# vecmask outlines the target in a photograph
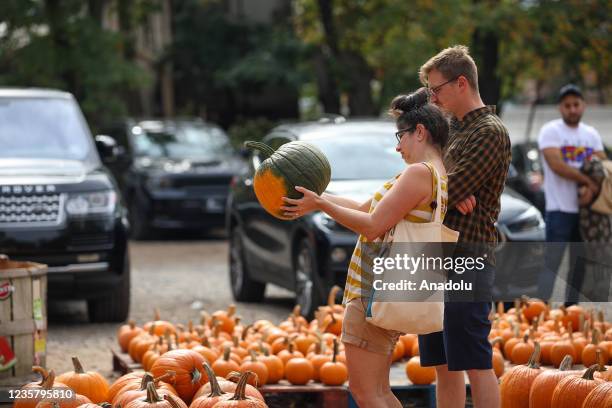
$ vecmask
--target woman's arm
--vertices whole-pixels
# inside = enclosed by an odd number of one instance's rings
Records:
[[[432,191],[431,172],[426,166],[420,164],[409,166],[402,174],[391,189],[386,193],[371,214],[351,208],[343,207],[323,196],[319,196],[315,193],[302,187],[295,188],[304,194],[303,198],[295,200],[284,197],[284,201],[294,205],[281,207],[286,211],[286,215],[292,215],[297,217],[303,215],[302,210],[313,207],[325,212],[335,220],[346,227],[357,233],[365,236],[368,240],[372,240],[384,233],[397,223],[410,211],[427,197],[431,197]]]
[[[343,207],[361,211],[368,212],[371,204],[372,199],[370,199],[363,203],[360,203],[354,200],[347,198],[324,192],[321,197],[335,204]]]

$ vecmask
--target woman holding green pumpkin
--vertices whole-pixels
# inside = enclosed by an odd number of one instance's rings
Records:
[[[342,340],[345,346],[349,376],[349,387],[360,407],[401,407],[400,403],[390,390],[389,377],[392,354],[400,333],[396,331],[383,329],[366,321],[364,304],[365,288],[372,281],[371,268],[366,266],[361,256],[363,248],[369,243],[381,242],[386,232],[403,219],[415,223],[432,222],[436,205],[441,205],[442,217],[446,214],[447,198],[446,172],[442,160],[442,152],[448,139],[449,129],[448,121],[440,109],[428,102],[429,94],[425,87],[409,95],[400,95],[393,99],[389,113],[395,118],[398,131],[395,135],[398,141],[396,149],[407,164],[406,170],[387,182],[370,200],[363,203],[325,193],[319,194],[302,187],[295,187],[304,196],[300,199],[282,198],[287,205],[281,207],[287,217],[296,218],[317,210],[325,212],[339,223],[359,234],[358,240],[350,263],[343,300],[346,306],[343,324]],[[437,183],[441,183],[442,198],[436,203]]]

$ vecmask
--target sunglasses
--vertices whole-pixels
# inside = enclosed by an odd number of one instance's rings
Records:
[[[413,132],[416,128],[417,127],[413,126],[412,127],[401,129],[394,133],[398,143],[400,143],[402,138],[403,134],[407,132]]]
[[[440,91],[442,87],[458,79],[460,77],[458,76],[457,76],[439,85],[432,88],[428,88],[429,91],[431,95],[437,95],[439,91]]]

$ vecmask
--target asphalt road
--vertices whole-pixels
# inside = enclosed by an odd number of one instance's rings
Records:
[[[131,242],[130,247],[132,278],[130,317],[140,325],[152,319],[156,306],[160,311],[162,319],[186,325],[190,319],[197,322],[202,310],[209,312],[225,308],[233,302],[228,281],[228,245],[221,233],[212,234],[203,238],[157,241]],[[77,354],[86,369],[97,370],[109,378],[113,378],[110,348],[116,347],[116,331],[119,324],[89,324],[87,318],[85,302],[49,302],[49,322],[47,366],[60,373],[72,369],[70,357]],[[259,319],[268,319],[276,323],[290,313],[293,305],[292,292],[268,285],[265,302],[258,304],[237,303],[238,313],[246,323]]]

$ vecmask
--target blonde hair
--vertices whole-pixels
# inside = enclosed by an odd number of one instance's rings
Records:
[[[433,70],[437,70],[448,80],[462,76],[466,78],[473,90],[478,91],[478,76],[476,64],[473,59],[469,54],[469,50],[467,46],[461,45],[457,45],[447,48],[441,51],[436,55],[429,59],[426,63],[422,65],[419,71],[419,77],[422,84],[427,85],[427,80],[429,73]]]

